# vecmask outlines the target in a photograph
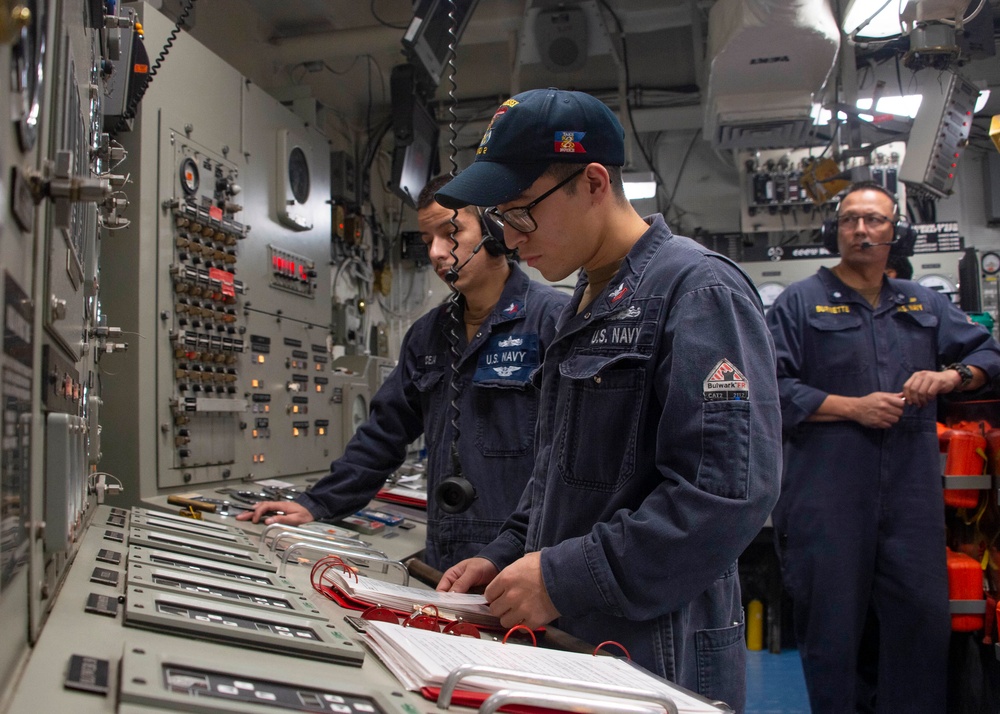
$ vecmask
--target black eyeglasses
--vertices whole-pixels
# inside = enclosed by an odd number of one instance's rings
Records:
[[[892,219],[879,214],[856,215],[850,214],[837,217],[838,226],[852,231],[857,225],[860,220],[863,220],[866,226],[873,229],[877,229],[889,223]]]
[[[498,211],[496,207],[487,208],[484,213],[492,221],[501,227],[508,223],[512,228],[522,233],[531,233],[537,229],[537,224],[529,211],[553,193],[573,180],[585,170],[586,165],[579,169],[528,204],[524,206],[513,207],[503,212]]]

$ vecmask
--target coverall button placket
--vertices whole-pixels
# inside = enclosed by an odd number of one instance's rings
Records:
[[[881,317],[887,317],[886,310],[870,313],[867,317],[866,322],[871,323],[865,327],[874,335],[878,383],[879,391],[894,391],[894,373],[897,371],[893,363],[897,360],[898,356],[894,359],[890,342],[893,335],[891,329],[876,329]]]

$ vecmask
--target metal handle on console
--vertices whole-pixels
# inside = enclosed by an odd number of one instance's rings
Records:
[[[450,704],[454,691],[461,680],[471,676],[487,676],[497,679],[533,684],[558,689],[617,697],[649,703],[657,707],[655,711],[665,710],[670,714],[678,714],[678,709],[672,699],[664,693],[654,691],[629,689],[595,682],[587,682],[559,677],[479,665],[463,665],[450,672],[442,684],[437,702],[438,708],[447,709]]]
[[[402,576],[402,585],[409,585],[409,574],[402,562],[390,560],[386,557],[380,557],[359,553],[328,544],[300,541],[287,548],[282,555],[278,572],[279,576],[284,576],[287,565],[293,553],[304,550],[311,550],[340,556],[349,562],[367,565],[368,567],[379,566],[381,573],[388,573],[390,568],[399,570]]]
[[[346,544],[359,545],[366,547],[370,544],[358,539],[345,537],[332,534],[326,534],[303,528],[286,524],[276,523],[265,527],[260,536],[260,546],[259,551],[262,555],[266,547],[273,550],[273,546],[268,546],[268,541],[272,536],[276,539],[280,534],[285,532],[298,533],[304,536],[323,538],[335,542]]]
[[[374,548],[363,546],[357,543],[347,544],[331,541],[321,537],[317,537],[309,535],[304,536],[296,533],[280,533],[272,542],[271,547],[275,555],[278,555],[277,548],[278,544],[283,540],[293,539],[299,542],[305,542],[331,546],[355,553],[380,557],[384,559],[388,558],[387,554]]]

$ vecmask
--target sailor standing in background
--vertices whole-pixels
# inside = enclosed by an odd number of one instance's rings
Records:
[[[840,203],[835,231],[841,262],[785,289],[768,312],[767,321],[775,342],[785,438],[783,491],[772,516],[785,586],[793,601],[795,632],[814,714],[868,710],[856,669],[868,607],[878,621],[878,671],[875,701],[880,711],[945,712],[947,656],[950,626],[945,552],[944,508],[936,426],[936,397],[950,392],[976,390],[1000,374],[1000,349],[984,327],[973,323],[945,297],[914,282],[884,277],[890,247],[897,239],[898,209],[895,198],[877,183],[853,185]]]

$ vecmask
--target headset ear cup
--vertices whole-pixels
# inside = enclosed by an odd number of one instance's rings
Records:
[[[480,219],[482,233],[485,239],[483,245],[489,255],[495,257],[506,255],[512,253],[506,246],[503,233],[503,227],[499,225],[495,222],[487,218],[482,208],[477,208]]]
[[[894,242],[890,249],[890,255],[902,257],[909,257],[913,255],[917,236],[917,232],[909,222],[901,218],[895,226]]]
[[[503,228],[492,221],[483,216],[481,221],[484,234],[487,236],[484,246],[488,254],[495,257],[507,254],[509,252],[504,241]]]
[[[838,221],[835,219],[828,219],[823,221],[820,230],[820,235],[824,247],[829,251],[831,255],[839,255],[838,240]]]

